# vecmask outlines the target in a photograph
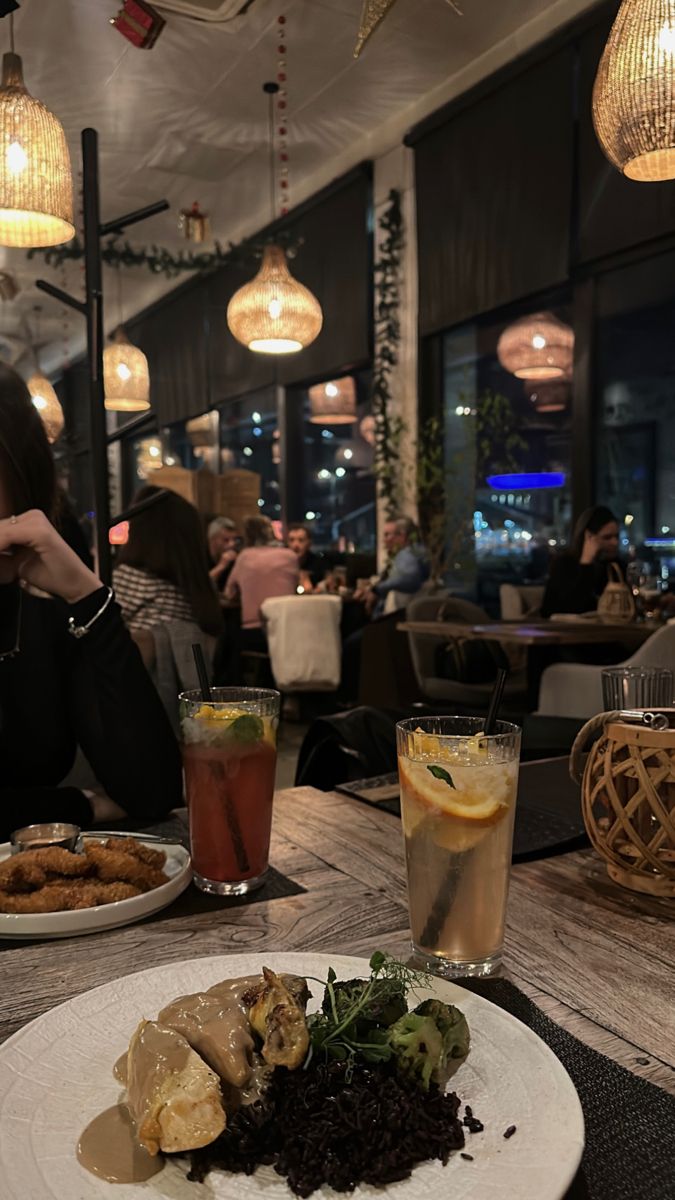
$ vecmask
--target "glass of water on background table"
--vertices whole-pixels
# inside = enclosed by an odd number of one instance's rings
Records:
[[[275,690],[248,688],[211,688],[206,702],[199,690],[180,694],[180,721],[194,881],[202,891],[221,895],[242,895],[263,885],[267,873],[276,764],[276,740],[279,715],[280,694]]]
[[[492,735],[483,734],[483,718],[453,717],[429,717],[406,720],[397,724],[397,747],[412,940],[415,957],[433,972],[449,977],[492,975],[501,963],[510,872],[520,752],[520,728],[499,720]]]

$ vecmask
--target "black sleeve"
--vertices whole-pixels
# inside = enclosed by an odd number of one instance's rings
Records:
[[[69,787],[58,788],[25,786],[17,787],[8,786],[1,789],[2,805],[0,811],[0,841],[7,841],[12,831],[29,824],[59,821],[75,824],[83,828],[90,826],[93,819],[91,806],[87,798],[77,788]]]
[[[595,584],[596,578],[593,564],[583,565],[570,555],[560,557],[552,563],[541,609],[542,617],[549,617],[554,613],[583,613],[597,608],[597,598],[595,592]]]
[[[144,666],[139,652],[123,623],[118,605],[113,602],[82,638],[76,639],[66,635],[70,643],[71,667],[69,683],[72,721],[79,745],[108,796],[134,818],[157,820],[182,803],[182,774],[180,752],[169,721],[158,694]],[[85,624],[100,608],[106,596],[106,589],[101,589],[69,610],[76,624]]]

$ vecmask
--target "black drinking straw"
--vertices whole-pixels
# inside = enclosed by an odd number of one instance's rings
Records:
[[[228,790],[223,786],[223,792],[226,815],[239,870],[243,873],[251,870],[237,815]],[[207,670],[201,645],[193,642],[192,648],[195,664],[197,671],[202,699],[206,703],[211,703],[212,699]],[[212,768],[219,777],[222,783],[225,784],[224,768],[218,763],[213,763]]]
[[[457,881],[456,874],[451,864],[441,884],[422,934],[421,941],[423,947],[427,946],[433,948],[437,945],[453,899]],[[487,736],[494,734],[507,676],[507,670],[499,668],[489,703],[482,733]],[[464,855],[471,854],[472,850],[465,850]]]

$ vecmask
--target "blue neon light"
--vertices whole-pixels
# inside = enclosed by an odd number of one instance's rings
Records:
[[[564,487],[566,477],[563,472],[532,472],[530,473],[522,473],[491,475],[487,477],[486,482],[491,487],[508,491],[523,490],[531,490]]]
[[[644,545],[653,548],[668,548],[670,549],[675,548],[675,539],[653,538],[644,539]]]

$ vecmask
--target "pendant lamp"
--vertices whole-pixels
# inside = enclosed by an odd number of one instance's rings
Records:
[[[253,280],[239,289],[232,297],[227,307],[227,324],[234,337],[251,351],[267,354],[288,354],[298,352],[311,344],[322,330],[323,316],[320,304],[311,292],[294,278],[289,270],[285,250],[278,244],[270,243],[265,246],[261,268]],[[264,83],[263,88],[269,99],[270,184],[272,220],[275,216],[274,127],[274,95],[280,90],[277,83]]]
[[[313,386],[309,389],[310,409],[309,421],[314,424],[331,425],[353,424],[357,421],[356,400],[356,390],[353,377],[349,376],[341,379]]]
[[[503,331],[497,345],[497,355],[501,365],[518,378],[541,381],[559,379],[570,374],[572,368],[574,341],[573,330],[548,311],[526,316],[514,322]]]
[[[530,382],[525,384],[525,394],[537,413],[550,413],[564,411],[568,405],[570,390],[569,382],[562,380],[553,380],[540,383]]]
[[[4,54],[0,95],[0,245],[26,248],[56,245],[69,241],[74,235],[71,167],[67,143],[61,123],[43,104],[27,92],[23,79],[21,58],[13,52],[13,17],[10,13],[12,52]]]
[[[594,85],[592,105],[594,127],[601,146],[609,161],[629,178],[639,181],[662,181],[675,178],[675,0],[623,0],[600,61]]]
[[[149,392],[150,388],[149,369],[147,359],[142,351],[130,343],[123,329],[119,327],[115,333],[113,343],[104,350],[103,358],[104,374],[104,401],[106,409],[112,411],[141,412],[150,408]]]
[[[56,442],[64,428],[64,417],[63,410],[53,387],[44,374],[38,369],[28,379],[27,386],[33,404],[39,414],[44,426],[50,444]]]
[[[320,305],[311,292],[291,276],[283,247],[269,243],[265,248],[261,268],[253,280],[238,290],[230,300],[227,311],[228,327],[236,339],[253,351],[269,354],[285,354],[297,352],[311,344],[321,331],[323,319]]]

